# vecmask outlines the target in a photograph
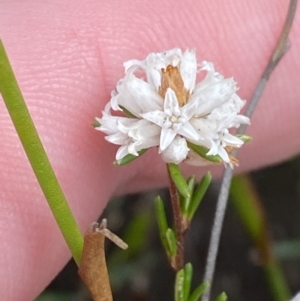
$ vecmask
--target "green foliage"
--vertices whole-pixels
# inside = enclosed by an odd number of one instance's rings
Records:
[[[271,291],[275,301],[285,301],[290,299],[291,295],[287,283],[275,256],[272,252],[272,243],[267,230],[267,223],[261,202],[252,185],[250,178],[246,176],[237,176],[232,179],[230,191],[233,203],[245,227],[257,248],[260,254],[264,254],[261,257],[262,265]]]
[[[19,137],[33,170],[54,216],[68,246],[77,264],[79,265],[83,248],[83,237],[60,186],[44,148],[32,120],[26,104],[7,56],[3,45],[0,39],[0,91],[3,97],[6,106]]]
[[[206,148],[206,147],[198,145],[196,145],[190,142],[188,142],[188,147],[198,154],[198,155],[207,160],[214,163],[221,163],[223,162],[222,158],[218,155],[207,155],[208,151],[210,150]]]
[[[160,237],[164,248],[168,256],[172,255],[171,254],[170,245],[169,247],[169,242],[166,236],[168,228],[168,227],[165,210],[163,202],[160,196],[157,196],[155,200],[155,207],[157,223],[158,223]]]
[[[124,107],[123,106],[119,106],[125,114],[127,117],[132,118],[138,118],[136,116]]]
[[[185,229],[187,229],[195,213],[199,207],[204,196],[211,182],[212,178],[211,174],[208,172],[201,180],[199,184],[195,185],[195,176],[192,176],[187,180],[186,185],[187,183],[187,188],[189,191],[189,196],[185,197],[182,195],[179,196],[180,205],[180,209],[183,220],[183,222]]]
[[[191,221],[203,198],[211,182],[212,177],[210,172],[208,172],[202,179],[194,191],[192,197],[187,207],[186,205],[186,212],[185,210],[184,214],[187,214],[188,220]]]
[[[180,170],[178,165],[176,164],[171,163],[167,164],[170,176],[172,179],[181,195],[186,198],[189,198],[191,195],[189,187]]]
[[[177,254],[177,241],[176,236],[173,229],[169,228],[167,222],[165,210],[164,205],[162,200],[159,195],[155,200],[155,205],[156,217],[159,229],[159,232],[162,244],[168,257],[171,264],[172,266],[174,262],[176,254]]]
[[[184,300],[187,301],[190,295],[191,285],[193,273],[193,268],[191,263],[187,263],[184,268],[184,279],[183,286]]]
[[[190,195],[190,196],[186,198],[181,195],[180,196],[180,205],[181,213],[184,215],[188,210],[188,206],[189,208],[192,197],[195,185],[196,178],[194,177],[196,176],[192,176],[188,178],[187,183],[189,189]]]
[[[185,297],[184,290],[184,280],[185,276],[183,268],[182,270],[178,271],[176,275],[175,286],[175,301],[187,301],[183,298]]]
[[[250,142],[252,139],[252,137],[244,134],[243,135],[239,134],[236,134],[235,136],[242,140],[244,143]]]
[[[203,283],[199,285],[199,286],[195,288],[193,292],[188,299],[188,301],[198,301],[199,299],[208,288],[209,287],[209,283],[207,282],[203,282]]]
[[[34,301],[58,301],[75,300],[76,298],[76,292],[72,293],[66,293],[52,292],[54,293],[47,292],[49,293],[44,293],[35,299]]]
[[[225,292],[221,293],[217,298],[216,301],[226,301],[227,300],[227,296]]]
[[[170,254],[171,259],[175,257],[173,256],[176,256],[177,250],[177,242],[176,237],[174,231],[170,228],[168,228],[165,235],[166,237],[167,242],[168,246],[169,256]]]
[[[118,160],[114,161],[114,165],[121,166],[127,165],[127,164],[132,162],[133,161],[138,158],[145,153],[148,149],[144,149],[139,151],[138,152],[139,155],[137,156],[130,154],[127,155],[120,160]]]
[[[92,123],[92,126],[95,128],[102,126],[101,125],[99,121],[98,120],[94,120]]]
[[[208,283],[205,282],[196,287],[192,294],[190,294],[193,271],[192,265],[191,263],[187,263],[184,268],[178,271],[176,275],[175,286],[175,301],[195,301],[199,300],[199,299],[209,286]]]

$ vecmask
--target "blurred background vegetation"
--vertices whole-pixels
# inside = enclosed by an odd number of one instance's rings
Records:
[[[289,293],[294,294],[300,290],[300,156],[284,163],[254,172],[240,179],[247,179],[251,191],[236,192],[230,200],[226,215],[217,264],[216,276],[213,288],[214,297],[222,291],[226,292],[230,301],[288,301],[283,299]],[[112,288],[115,301],[158,301],[173,300],[174,273],[169,266],[160,241],[154,211],[154,198],[159,194],[165,202],[168,212],[171,212],[167,189],[140,194],[131,195],[111,200],[101,217],[107,217],[109,229],[117,234],[129,244],[129,249],[123,252],[107,240],[107,259]],[[202,280],[208,244],[220,182],[214,181],[203,200],[186,237],[186,261],[192,262],[194,269],[194,285],[199,284]],[[35,301],[91,301],[89,295],[79,278],[75,263],[71,260],[57,277]],[[246,203],[247,195],[253,195],[255,204]],[[237,189],[242,186],[236,181]],[[257,220],[257,216],[262,216],[262,220]]]

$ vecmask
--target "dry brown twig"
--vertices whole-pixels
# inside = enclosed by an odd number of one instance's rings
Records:
[[[287,52],[290,47],[289,35],[295,16],[298,0],[290,0],[287,16],[281,33],[273,52],[250,100],[244,115],[248,117],[251,117],[272,73],[278,64]],[[215,215],[209,247],[205,270],[204,281],[212,283],[214,275],[217,254],[218,252],[220,237],[227,205],[228,197],[232,176],[232,169],[226,168],[224,172]],[[211,285],[202,297],[202,301],[209,301],[210,299]],[[247,128],[247,125],[241,125],[237,131],[237,134],[244,134]],[[237,151],[232,154],[236,157]]]

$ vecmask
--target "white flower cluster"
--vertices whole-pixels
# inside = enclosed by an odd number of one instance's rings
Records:
[[[197,65],[195,50],[186,50],[183,54],[180,49],[176,48],[162,53],[150,53],[145,60],[131,60],[124,63],[125,75],[118,83],[116,89],[112,93],[111,99],[104,109],[102,118],[95,118],[100,125],[95,128],[107,134],[106,140],[120,146],[116,155],[117,163],[129,154],[138,156],[140,151],[153,147],[158,147],[158,151],[165,162],[178,164],[183,161],[193,165],[203,165],[211,163],[208,158],[215,155],[219,156],[222,162],[227,163],[232,166],[238,161],[229,154],[233,149],[238,148],[243,144],[242,140],[229,132],[229,128],[238,127],[242,124],[249,124],[249,118],[239,114],[245,103],[236,93],[237,89],[236,82],[231,78],[226,79],[220,74],[216,72],[212,63],[205,61]],[[206,155],[202,157],[192,149],[191,145],[205,147]],[[202,80],[196,84],[196,77],[199,72],[207,72]],[[112,115],[112,111],[123,111],[124,116]]]

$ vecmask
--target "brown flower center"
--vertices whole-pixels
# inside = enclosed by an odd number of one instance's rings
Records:
[[[233,165],[238,166],[239,162],[238,159],[237,159],[229,153],[231,153],[234,150],[237,148],[233,146],[226,146],[225,149],[227,152],[229,156],[230,161]]]
[[[181,107],[187,103],[189,95],[189,91],[184,87],[184,83],[179,70],[178,67],[175,67],[171,65],[168,65],[166,69],[162,69],[162,76],[161,85],[158,92],[164,99],[167,89],[170,88],[174,91],[178,100],[179,106]]]

